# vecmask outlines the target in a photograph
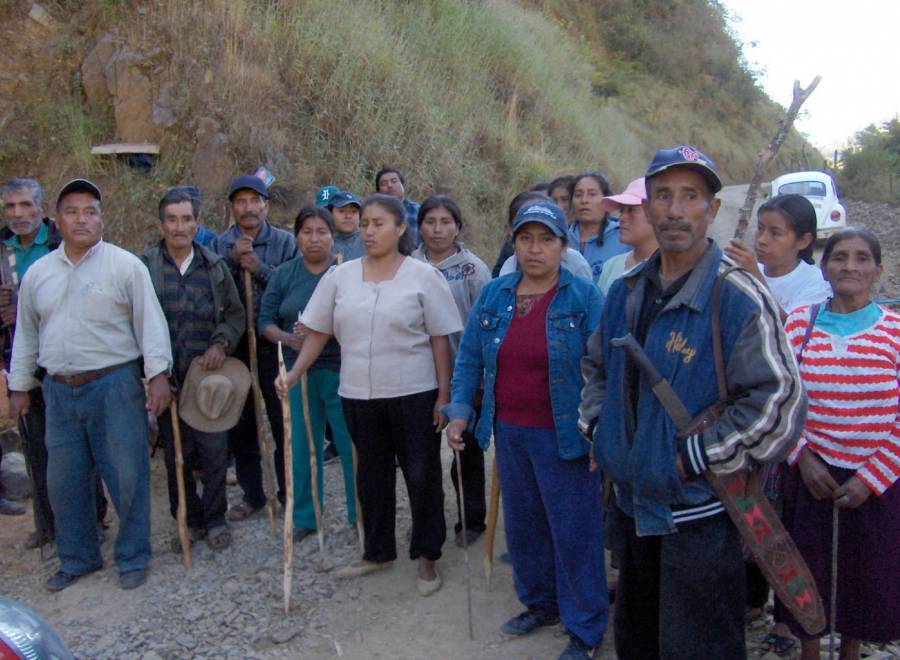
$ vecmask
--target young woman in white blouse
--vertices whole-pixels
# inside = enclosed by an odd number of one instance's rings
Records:
[[[462,324],[447,282],[435,267],[407,256],[412,252],[403,207],[397,199],[376,193],[364,201],[361,211],[360,234],[368,255],[333,268],[318,284],[300,319],[305,331],[305,341],[285,383],[275,383],[282,393],[290,389],[314,361],[332,335],[341,345],[340,391],[346,420],[359,456],[357,482],[365,533],[364,558],[338,571],[339,577],[356,577],[389,567],[397,555],[395,533],[395,459],[399,464],[407,484],[412,518],[410,558],[418,561],[417,589],[422,596],[436,592],[442,581],[434,566],[446,537],[440,455],[441,430],[446,423],[439,410],[449,399],[451,356],[448,335],[462,331]]]

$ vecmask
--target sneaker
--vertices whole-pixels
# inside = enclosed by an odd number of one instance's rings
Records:
[[[442,585],[442,580],[440,575],[435,567],[435,579],[431,580],[426,580],[417,576],[417,590],[420,596],[427,597],[438,591]]]
[[[24,515],[26,511],[26,507],[22,504],[2,497],[0,497],[0,515],[4,515],[15,516]]]
[[[559,660],[589,660],[594,657],[594,649],[590,647],[579,638],[572,633],[568,633],[570,638],[569,644],[559,657]]]
[[[529,608],[529,609],[510,619],[501,626],[501,631],[505,634],[515,636],[521,636],[529,634],[538,628],[557,624],[560,620],[558,615],[539,608]]]
[[[241,521],[252,517],[264,508],[264,506],[254,507],[242,500],[240,503],[228,509],[226,516],[227,520],[231,522]]]
[[[122,589],[128,590],[136,588],[142,585],[146,582],[148,570],[147,568],[143,568],[125,572],[119,574],[119,584]]]

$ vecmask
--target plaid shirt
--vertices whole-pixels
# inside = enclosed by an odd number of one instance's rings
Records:
[[[182,383],[193,358],[203,354],[210,347],[210,339],[216,328],[216,315],[213,303],[213,292],[206,259],[196,248],[192,262],[183,276],[167,252],[163,247],[163,288],[160,302],[168,323],[177,382]]]

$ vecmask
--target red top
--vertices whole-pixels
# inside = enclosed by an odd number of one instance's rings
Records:
[[[496,418],[507,423],[531,428],[550,429],[555,428],[551,404],[549,380],[549,360],[546,331],[546,312],[557,290],[554,285],[522,318],[515,312],[498,352],[495,388]]]

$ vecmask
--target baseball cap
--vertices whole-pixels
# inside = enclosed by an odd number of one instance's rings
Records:
[[[624,191],[616,195],[608,196],[602,198],[600,204],[602,210],[608,212],[618,210],[618,206],[633,206],[640,205],[646,198],[646,188],[645,179],[641,177],[630,182]]]
[[[316,201],[316,206],[321,207],[326,207],[330,205],[332,197],[336,194],[340,192],[340,189],[332,185],[328,185],[320,188],[318,190],[315,197]]]
[[[722,187],[722,183],[716,171],[713,161],[695,147],[688,145],[683,145],[668,149],[661,149],[656,152],[645,174],[645,180],[674,167],[683,167],[693,169],[705,178],[714,194],[720,191]]]
[[[338,191],[332,195],[327,204],[328,207],[333,208],[338,208],[353,204],[357,206],[357,208],[361,208],[361,204],[358,198],[351,191]]]
[[[83,178],[76,178],[65,184],[58,194],[56,204],[59,205],[63,197],[74,192],[85,192],[96,198],[98,201],[102,201],[100,189],[92,182]]]
[[[228,193],[229,202],[237,192],[244,189],[248,189],[257,193],[264,199],[269,199],[268,190],[264,182],[258,177],[254,175],[241,175],[232,180],[229,186]]]
[[[523,205],[517,213],[513,222],[512,228],[513,236],[524,225],[530,222],[537,222],[544,225],[558,237],[566,237],[568,226],[565,214],[559,206],[549,201],[538,201]]]

